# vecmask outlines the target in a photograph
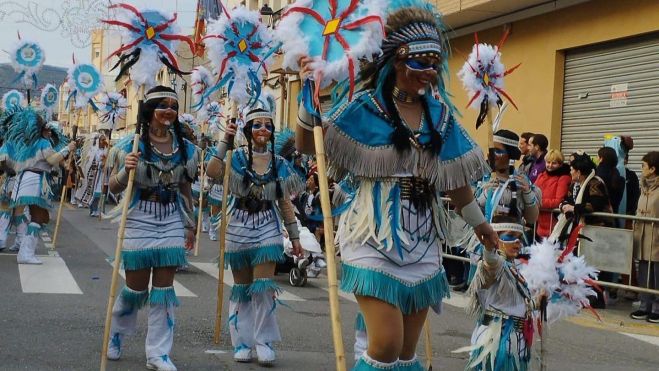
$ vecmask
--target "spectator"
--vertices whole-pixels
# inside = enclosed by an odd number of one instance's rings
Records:
[[[540,174],[536,181],[535,185],[541,190],[542,197],[541,206],[542,209],[553,209],[558,208],[561,202],[566,198],[571,181],[570,172],[570,167],[563,163],[564,159],[561,152],[554,149],[550,149],[545,156],[546,166],[546,170]],[[541,211],[539,217],[536,230],[537,236],[543,238],[550,237],[552,226],[556,224],[557,220],[553,215],[551,211]]]
[[[598,150],[599,163],[596,169],[596,174],[605,184],[608,192],[612,210],[617,211],[623,196],[625,184],[617,169],[618,158],[614,149],[609,147],[603,147]]]
[[[633,148],[633,139],[629,136],[621,136],[622,143],[622,147],[625,153],[625,157],[624,161],[625,167],[626,212],[627,215],[635,215],[640,195],[640,184],[639,179],[635,172],[631,170],[627,167],[629,158],[629,153]],[[631,225],[626,228],[631,229]]]
[[[522,157],[522,161],[518,169],[518,174],[522,174],[528,177],[531,167],[533,164],[533,158],[530,154],[530,147],[529,142],[531,138],[534,134],[529,132],[525,132],[520,135],[518,147],[521,153]]]
[[[593,212],[604,212],[611,213],[612,209],[606,187],[602,179],[595,175],[595,165],[588,155],[575,153],[570,164],[571,169],[570,172],[573,183],[569,188],[566,200],[561,203],[560,209],[569,218],[575,218],[587,225],[602,226],[613,227],[612,219],[588,215]],[[605,308],[606,304],[603,293],[598,292],[596,300],[590,304],[595,308],[600,309]],[[607,272],[602,271],[598,279],[610,282],[613,276],[612,272]],[[584,192],[580,203],[575,203],[580,192]]]
[[[637,276],[638,283],[642,287],[653,289],[659,288],[659,231],[659,225],[655,223],[636,221],[634,225],[634,258],[639,264]],[[659,151],[651,151],[642,158],[641,196],[638,203],[637,216],[642,217],[659,218]],[[659,295],[644,294],[638,295],[641,302],[639,309],[631,314],[632,319],[645,319],[649,322],[659,323]]]
[[[530,169],[528,176],[532,183],[534,183],[538,177],[545,169],[545,156],[547,151],[548,145],[548,141],[547,137],[541,134],[534,134],[531,138],[529,142],[530,148],[529,152],[532,157],[533,163]]]

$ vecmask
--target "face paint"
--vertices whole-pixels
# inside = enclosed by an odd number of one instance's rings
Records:
[[[441,67],[437,64],[432,63],[430,64],[420,60],[414,59],[408,59],[405,64],[409,70],[416,72],[421,72],[432,71],[439,72]]]

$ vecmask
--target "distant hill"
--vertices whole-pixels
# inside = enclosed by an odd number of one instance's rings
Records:
[[[33,99],[38,99],[41,93],[41,89],[47,84],[50,83],[58,87],[66,80],[67,74],[67,68],[44,65],[40,72],[37,76],[38,80],[38,91],[34,92],[34,91],[31,92]],[[24,95],[25,93],[24,88],[20,82],[17,84],[12,84],[12,82],[17,76],[10,63],[2,63],[0,66],[0,98],[8,91],[14,89],[19,89]]]

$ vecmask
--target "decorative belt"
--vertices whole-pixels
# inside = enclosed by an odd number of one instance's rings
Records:
[[[235,208],[253,213],[270,210],[272,207],[272,201],[266,200],[261,200],[251,197],[243,197],[236,200]]]
[[[175,190],[157,191],[158,190],[151,191],[147,189],[142,189],[139,196],[139,201],[145,201],[156,202],[164,204],[176,202],[177,192],[173,191]]]
[[[486,326],[490,324],[494,320],[497,318],[506,319],[504,320],[511,319],[514,323],[514,327],[516,332],[523,332],[525,327],[526,319],[525,317],[510,316],[498,311],[490,310],[488,308],[485,312],[481,323]]]
[[[426,179],[414,177],[406,177],[402,178],[399,178],[399,184],[401,191],[401,199],[411,201],[418,208],[424,208],[429,207],[434,197],[434,193],[429,181]]]

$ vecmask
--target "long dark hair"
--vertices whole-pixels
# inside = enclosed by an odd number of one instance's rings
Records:
[[[252,180],[251,175],[253,171],[253,144],[252,129],[254,120],[250,120],[244,125],[243,132],[247,140],[248,154],[248,171],[243,178],[243,185],[248,188]],[[279,183],[275,147],[275,137],[274,124],[271,119],[271,123],[273,126],[273,130],[270,138],[271,150],[271,164],[276,184],[276,194],[277,198],[283,198],[283,193],[280,182]],[[267,112],[265,109],[254,109],[251,113]]]
[[[142,107],[140,120],[141,126],[141,140],[144,144],[144,157],[147,161],[151,161],[153,153],[151,146],[149,135],[149,127],[154,114],[155,110],[164,98],[148,100],[144,102]],[[182,163],[186,163],[188,159],[188,155],[185,147],[184,138],[182,131],[181,124],[178,119],[178,113],[172,125],[182,159]],[[147,94],[158,92],[167,92],[176,93],[174,89],[164,86],[156,86],[148,91]]]

